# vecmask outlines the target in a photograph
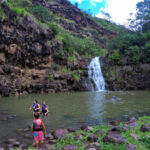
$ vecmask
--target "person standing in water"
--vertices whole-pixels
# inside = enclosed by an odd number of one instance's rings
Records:
[[[43,115],[47,116],[49,112],[49,110],[48,106],[45,101],[43,101],[42,106],[42,111]]]
[[[35,99],[33,104],[30,108],[31,111],[31,109],[35,112],[39,112],[40,114],[40,105],[36,99]]]
[[[44,134],[47,135],[46,134],[46,129],[42,119],[40,118],[40,114],[37,112],[34,113],[34,118],[31,128],[33,132],[34,140],[35,140],[37,149],[39,148],[39,143],[40,141],[42,145],[44,145]],[[44,132],[44,133],[43,135],[43,130]]]

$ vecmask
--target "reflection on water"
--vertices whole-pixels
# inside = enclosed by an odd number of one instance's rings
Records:
[[[140,112],[150,112],[150,92],[148,91],[121,92],[107,92],[94,92],[72,93],[46,94],[35,94],[23,96],[15,96],[3,98],[0,99],[0,136],[0,140],[10,137],[18,137],[18,133],[16,133],[16,129],[24,128],[32,123],[33,115],[29,108],[32,105],[34,97],[39,101],[40,105],[44,99],[49,106],[50,110],[50,115],[47,117],[42,117],[45,123],[48,130],[49,131],[57,128],[78,127],[83,124],[93,124],[99,123],[104,120],[110,118],[125,118],[132,115],[135,115]],[[3,121],[2,118],[10,114],[14,114],[18,116],[13,119],[8,119],[7,121]],[[116,96],[116,101],[112,100],[112,96]]]
[[[104,91],[100,92],[96,92],[92,93],[94,92],[89,93],[88,102],[88,109],[91,117],[94,121],[94,119],[97,120],[97,118],[100,118],[101,121],[103,118],[105,103],[105,96],[106,92]]]

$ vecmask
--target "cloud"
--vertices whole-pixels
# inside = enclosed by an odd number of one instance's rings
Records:
[[[127,21],[130,17],[130,13],[135,13],[136,11],[136,6],[137,2],[141,1],[143,0],[68,0],[74,4],[76,2],[80,3],[79,4],[78,7],[84,11],[101,18],[105,18],[106,17],[103,13],[103,12],[108,13],[110,14],[112,21],[123,25],[127,24],[128,21]]]
[[[140,0],[107,0],[107,4],[109,4],[102,10],[105,12],[109,13],[111,16],[113,21],[121,24],[127,24],[127,19],[130,18],[130,13],[135,13],[136,11],[136,6],[137,2],[142,1]],[[100,13],[95,16],[100,17],[103,15]]]

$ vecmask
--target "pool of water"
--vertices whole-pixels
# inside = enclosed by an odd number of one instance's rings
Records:
[[[46,126],[47,130],[49,131],[53,130],[57,128],[61,128],[78,127],[84,124],[90,124],[94,125],[99,123],[107,119],[117,119],[126,118],[135,115],[139,113],[150,112],[150,91],[130,91],[126,92],[84,92],[70,93],[48,94],[35,94],[20,96],[14,96],[10,97],[0,98],[0,140],[3,140],[7,138],[13,137],[21,139],[16,131],[17,129],[24,128],[28,125],[32,125],[33,115],[31,110],[29,109],[33,102],[33,99],[36,98],[39,102],[41,104],[43,100],[46,101],[49,106],[50,110],[50,115],[46,117],[42,117]],[[15,119],[11,119],[4,121],[1,119],[8,114],[6,113],[16,115]],[[116,96],[116,100],[112,100],[112,96]]]

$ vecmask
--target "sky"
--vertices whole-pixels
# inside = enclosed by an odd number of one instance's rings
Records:
[[[111,17],[111,21],[118,23],[116,24],[126,25],[128,24],[128,20],[130,17],[130,13],[135,13],[136,11],[136,4],[143,0],[69,0],[72,4],[76,4],[74,3],[78,2],[78,7],[82,10],[100,18],[104,18],[109,19],[104,15],[104,11],[105,13],[109,13]]]

